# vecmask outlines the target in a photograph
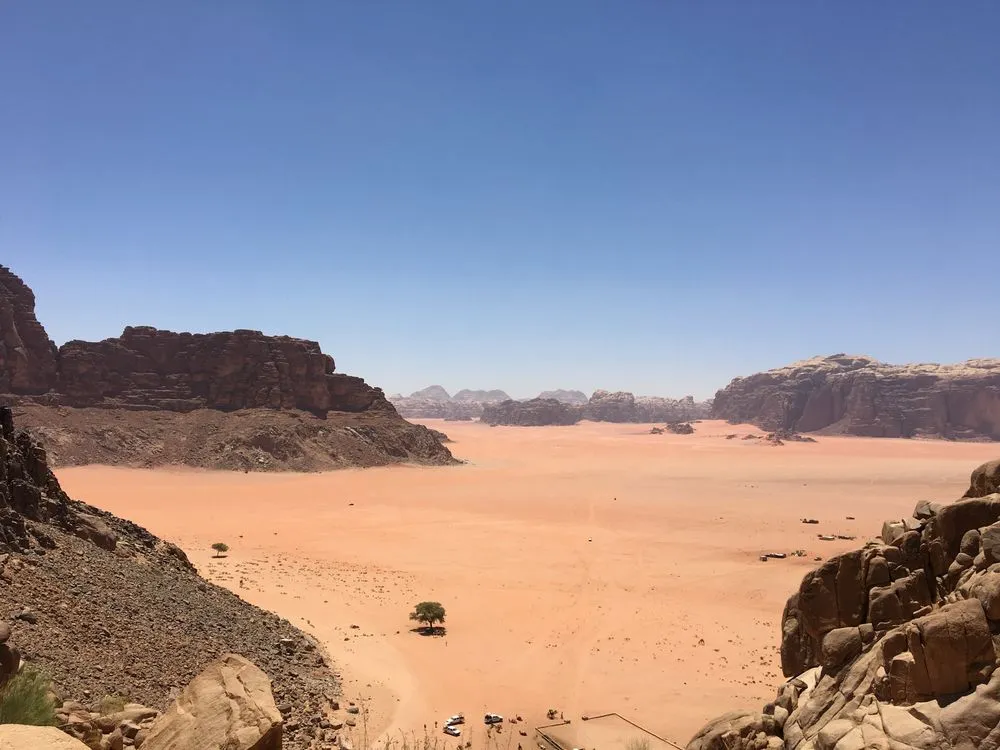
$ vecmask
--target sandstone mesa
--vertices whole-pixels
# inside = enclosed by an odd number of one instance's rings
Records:
[[[928,364],[888,365],[868,357],[841,355],[818,357],[742,378],[737,378],[715,395],[712,415],[736,423],[752,423],[766,430],[785,430],[878,437],[937,437],[972,440],[1000,440],[1000,359],[975,359],[952,365]]]

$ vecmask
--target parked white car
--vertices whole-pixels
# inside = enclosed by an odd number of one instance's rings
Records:
[[[454,725],[464,724],[465,720],[463,714],[459,713],[450,717],[446,720],[445,725],[449,726]]]
[[[450,724],[446,724],[443,728],[444,733],[458,738],[461,734],[461,730],[458,726]]]
[[[489,713],[484,716],[484,723],[487,725],[502,724],[504,720],[502,716],[495,714],[491,714]]]

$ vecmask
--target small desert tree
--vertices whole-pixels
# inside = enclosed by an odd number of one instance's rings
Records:
[[[220,557],[225,553],[229,551],[229,547],[226,543],[219,542],[212,544],[212,548],[217,553],[213,556],[217,558]]]
[[[435,624],[439,622],[444,624],[446,612],[444,608],[439,602],[426,601],[418,603],[415,607],[414,611],[410,613],[409,619],[426,624],[427,629],[433,631]]]

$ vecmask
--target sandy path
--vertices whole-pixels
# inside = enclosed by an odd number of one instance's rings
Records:
[[[58,472],[70,494],[129,518],[182,545],[205,575],[312,632],[326,644],[343,674],[346,697],[368,700],[370,737],[386,730],[418,731],[459,710],[474,718],[488,710],[540,724],[550,706],[570,716],[616,710],[683,744],[705,720],[722,711],[769,700],[778,681],[778,622],[784,601],[814,560],[860,545],[879,531],[883,518],[907,515],[919,498],[951,499],[961,495],[973,466],[1000,453],[992,445],[843,438],[773,447],[723,437],[726,433],[755,431],[712,422],[699,424],[695,436],[649,435],[644,426],[596,424],[534,429],[433,422],[455,439],[452,450],[469,465],[443,468],[401,467],[311,475],[252,475],[187,471],[145,471],[88,467]],[[440,600],[448,610],[446,637],[411,634],[407,613],[419,599]],[[760,563],[760,552],[806,550],[807,557]],[[209,544],[225,540],[233,549],[225,560],[211,560]],[[818,542],[817,532],[857,535],[857,541]],[[819,518],[820,526],[800,524],[802,516]]]

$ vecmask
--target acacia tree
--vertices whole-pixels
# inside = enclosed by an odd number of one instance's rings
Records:
[[[211,545],[212,549],[217,553],[213,557],[219,558],[225,553],[229,551],[229,547],[226,543],[218,542]]]
[[[414,611],[409,614],[409,619],[418,622],[424,623],[428,631],[433,631],[436,623],[444,623],[446,613],[444,608],[439,602],[426,601],[418,603],[415,607]]]

